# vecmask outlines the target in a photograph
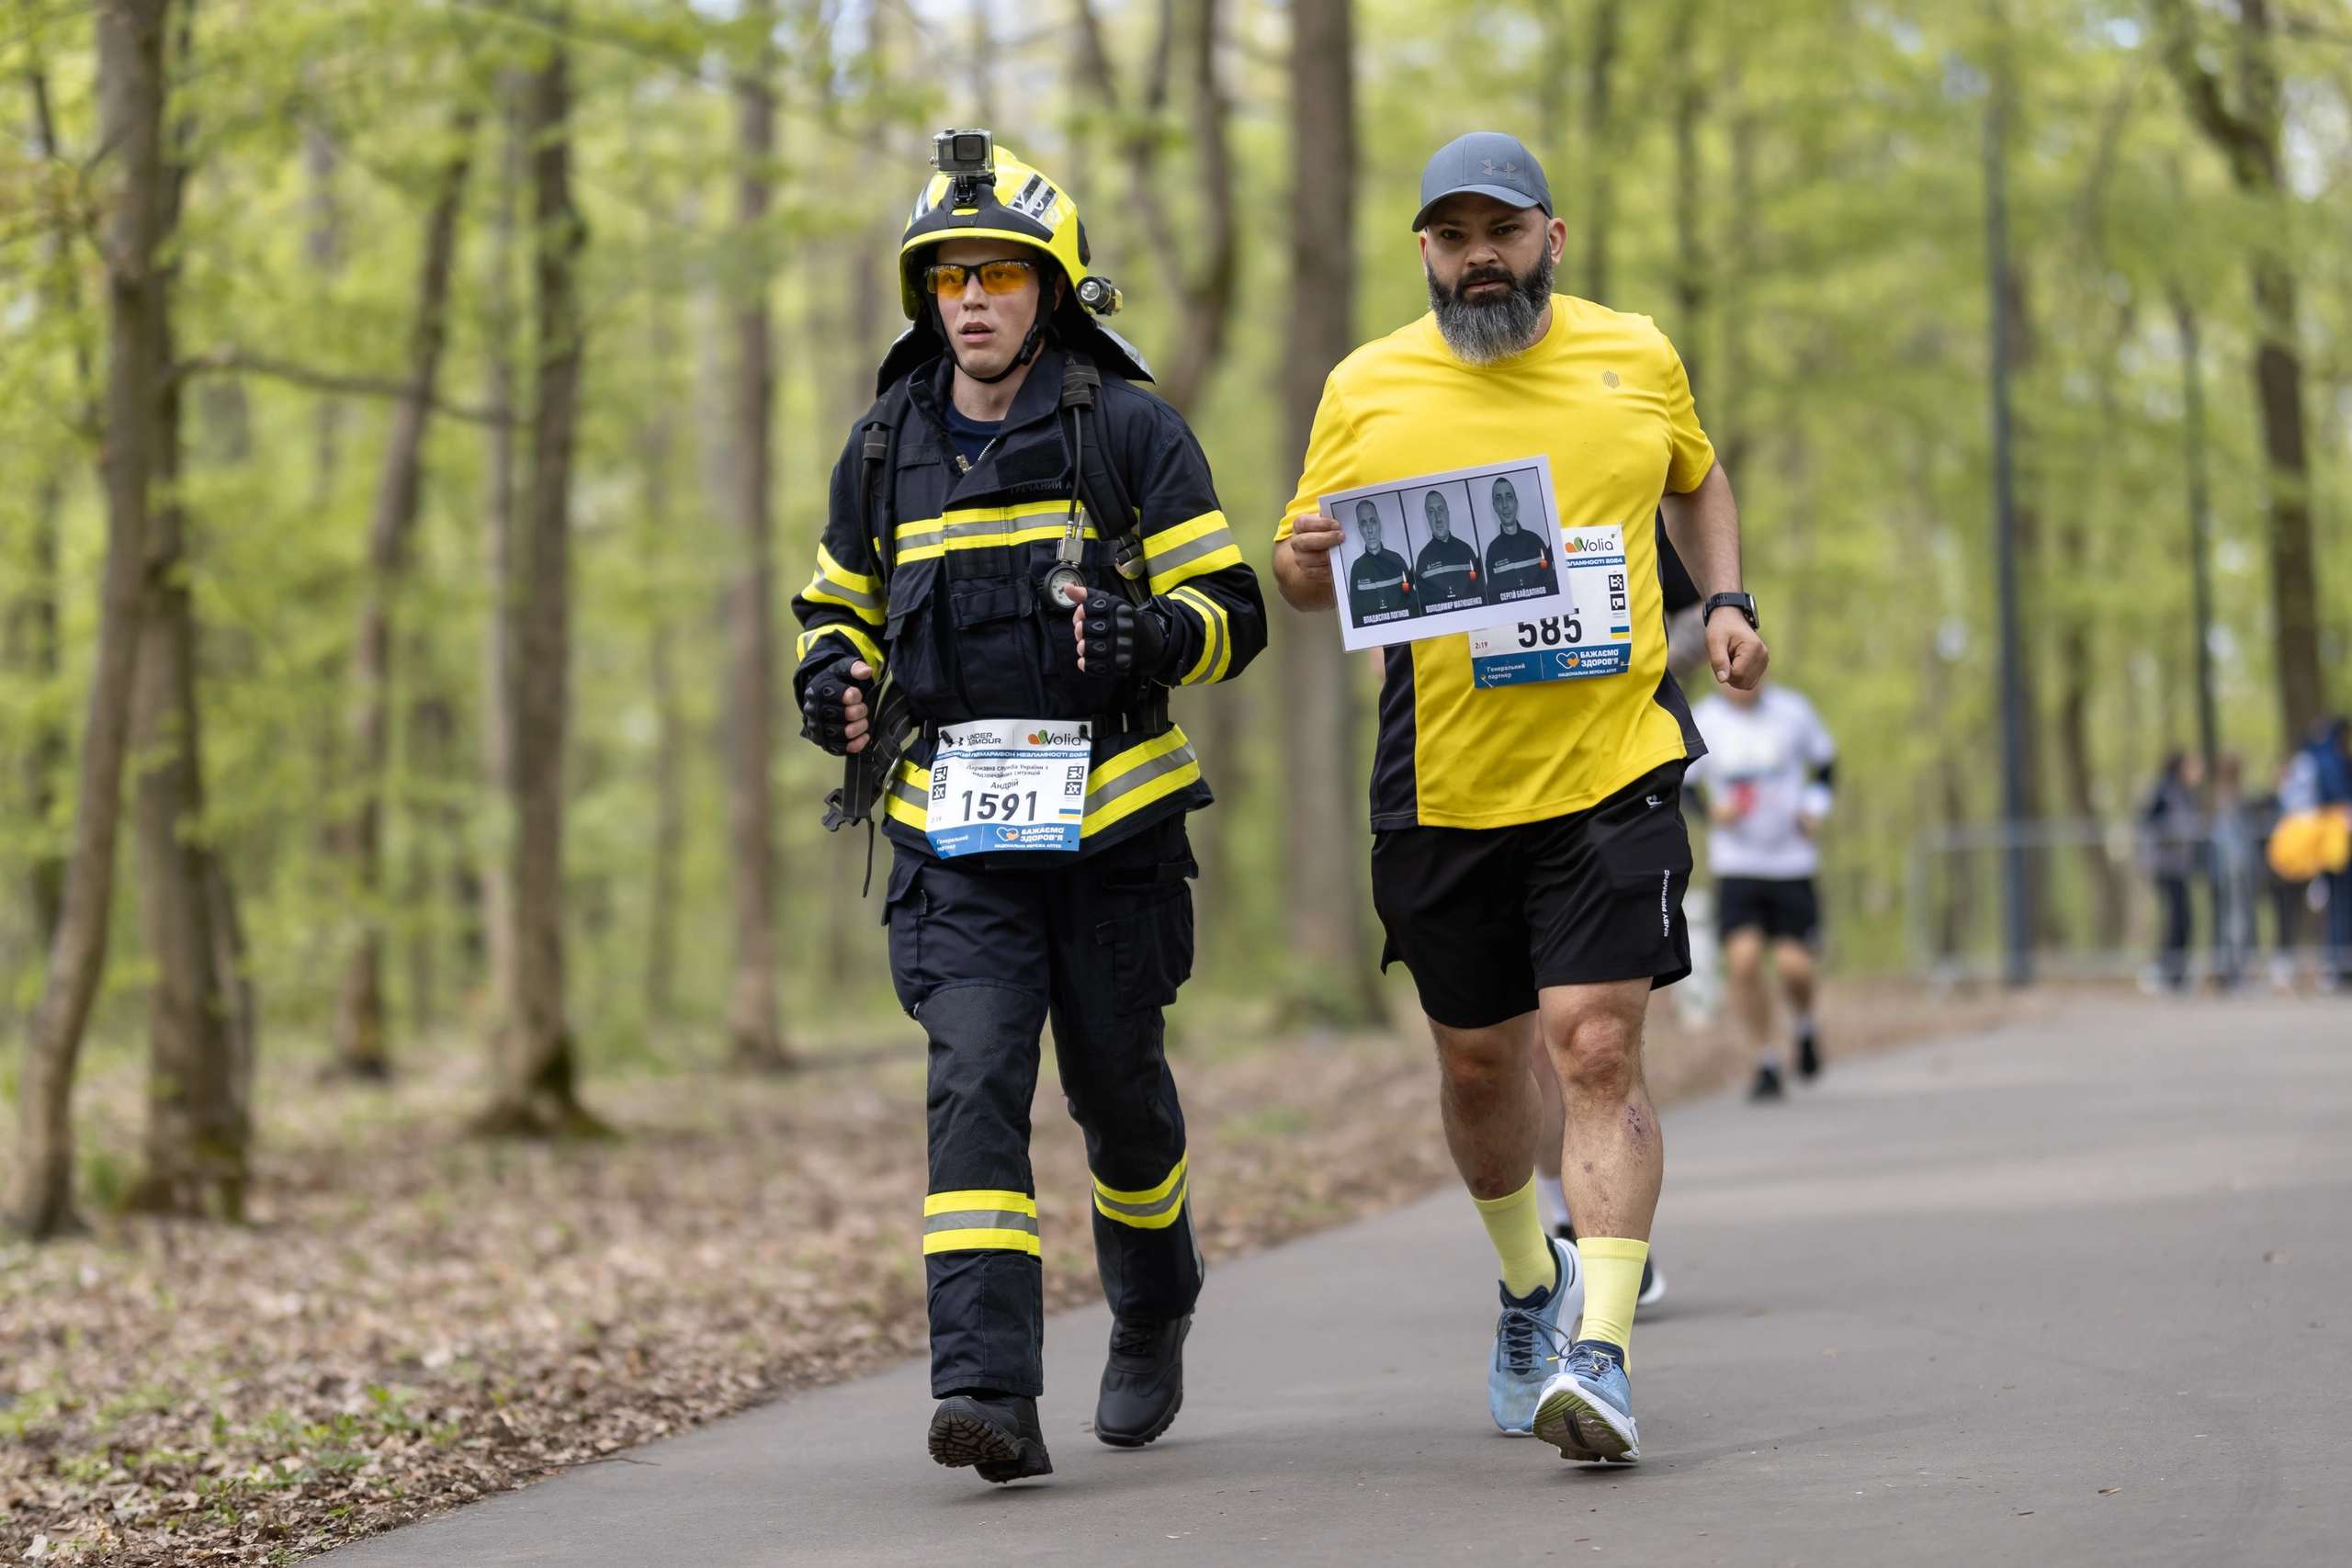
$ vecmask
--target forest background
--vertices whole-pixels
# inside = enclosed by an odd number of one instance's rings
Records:
[[[1903,964],[1905,873],[1919,831],[1998,815],[1985,154],[1993,125],[2007,163],[2006,350],[2014,367],[2031,815],[2114,819],[2169,747],[2195,744],[2191,475],[2208,474],[2222,739],[2266,779],[2288,735],[2341,694],[2352,556],[2339,515],[2351,417],[2352,17],[2327,3],[1950,3],[1268,0],[793,0],[738,5],[663,0],[11,0],[0,13],[0,1001],[49,1097],[81,964],[100,1042],[137,1036],[153,996],[185,992],[227,1080],[284,1044],[379,1073],[423,1038],[510,1039],[492,1120],[561,1131],[574,1077],[628,1060],[780,1065],[811,1040],[855,1039],[894,1015],[863,836],[818,826],[838,765],[791,736],[787,598],[810,569],[829,473],[900,317],[891,264],[936,128],[978,123],[1069,184],[1166,394],[1198,429],[1238,535],[1263,570],[1322,366],[1426,308],[1408,225],[1427,152],[1471,128],[1512,130],[1543,153],[1572,237],[1559,288],[1656,318],[1679,348],[1740,502],[1778,677],[1812,696],[1844,747],[1826,880],[1834,964],[1851,974]],[[1202,818],[1200,991],[1343,1022],[1374,1010],[1360,789],[1373,671],[1280,607],[1267,661],[1234,688],[1181,695],[1221,804]],[[71,863],[92,773],[109,581],[145,642],[124,692],[123,876]],[[140,123],[96,41],[111,22],[153,33],[149,164],[110,130]],[[145,408],[144,575],[109,579],[128,495],[109,484]],[[121,359],[127,298],[164,313],[143,369]],[[2124,898],[2113,856],[2091,890],[2109,941]],[[125,211],[142,201],[153,267],[133,278]],[[85,889],[80,958],[53,938]]]

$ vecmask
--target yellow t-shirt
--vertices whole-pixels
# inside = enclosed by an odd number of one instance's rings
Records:
[[[1489,367],[1468,367],[1451,354],[1430,315],[1358,349],[1330,373],[1314,424],[1304,474],[1276,533],[1287,538],[1293,517],[1317,513],[1322,494],[1448,469],[1546,455],[1564,530],[1615,525],[1623,528],[1634,640],[1630,670],[1617,675],[1479,689],[1473,686],[1466,633],[1389,649],[1372,793],[1372,828],[1497,828],[1585,810],[1649,772],[1701,750],[1682,695],[1666,671],[1667,649],[1652,518],[1663,492],[1693,491],[1715,463],[1678,355],[1652,320],[1555,294],[1549,333],[1524,354]]]

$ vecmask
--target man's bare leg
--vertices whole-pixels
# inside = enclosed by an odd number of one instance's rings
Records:
[[[1565,1116],[1562,1169],[1566,1199],[1581,1236],[1647,1240],[1663,1178],[1663,1141],[1642,1071],[1642,1032],[1651,982],[1644,979],[1604,984],[1545,987],[1540,997],[1544,1039],[1561,1089]]]
[[[1529,1013],[1487,1028],[1460,1031],[1432,1022],[1441,1065],[1441,1111],[1449,1146],[1498,1254],[1505,1295],[1518,1301],[1561,1281],[1562,1267],[1540,1215],[1533,1170],[1540,1120],[1540,1099],[1531,1068],[1540,1014]]]
[[[1549,1049],[1538,1032],[1533,1041],[1532,1070],[1542,1099],[1541,1118],[1535,1151],[1539,1203],[1546,1229],[1555,1235],[1566,1235],[1573,1228],[1561,1178],[1566,1125],[1564,1103],[1556,1073],[1553,1069]]]
[[[1777,1098],[1781,1091],[1781,1056],[1772,1032],[1770,998],[1763,972],[1766,942],[1761,928],[1743,927],[1725,938],[1724,951],[1729,996],[1757,1073],[1749,1094],[1752,1099]]]
[[[1431,1021],[1441,1066],[1441,1114],[1450,1151],[1474,1198],[1489,1201],[1511,1195],[1526,1184],[1534,1168],[1540,1122],[1540,1098],[1531,1066],[1538,1040],[1539,1013],[1530,1012],[1485,1029],[1457,1030]]]
[[[1810,1078],[1820,1069],[1813,1019],[1815,982],[1815,959],[1811,950],[1799,940],[1785,937],[1776,940],[1772,948],[1774,964],[1789,1010],[1798,1055],[1797,1068],[1801,1077]]]
[[[1646,979],[1600,985],[1545,987],[1537,1012],[1482,1030],[1457,1030],[1433,1023],[1442,1074],[1441,1107],[1450,1149],[1473,1197],[1492,1201],[1516,1193],[1529,1183],[1543,1127],[1543,1094],[1530,1057],[1539,1040],[1563,1095],[1562,1172],[1567,1204],[1581,1235],[1645,1244],[1662,1179],[1663,1144],[1641,1071],[1641,1031],[1650,987]],[[1616,1331],[1628,1331],[1641,1270],[1636,1255]]]

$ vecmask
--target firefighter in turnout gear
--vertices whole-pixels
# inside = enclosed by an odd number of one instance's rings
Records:
[[[894,344],[835,472],[814,576],[793,604],[802,626],[795,683],[809,739],[849,760],[832,825],[871,815],[894,847],[884,912],[896,992],[929,1036],[929,1184],[923,1228],[933,1360],[932,1458],[998,1483],[1051,1472],[1035,1407],[1042,1388],[1043,1293],[1036,1198],[1027,1145],[1043,1028],[1050,1021],[1061,1088],[1088,1148],[1098,1268],[1115,1318],[1093,1429],[1106,1444],[1140,1447],[1164,1432],[1182,1404],[1182,1348],[1204,1272],[1191,1214],[1183,1116],[1163,1052],[1162,1012],[1190,973],[1194,944],[1185,813],[1212,804],[1190,740],[1168,716],[1169,689],[1238,676],[1267,639],[1262,596],[1222,515],[1203,452],[1181,416],[1134,383],[1149,378],[1140,355],[1093,318],[1117,309],[1119,293],[1089,267],[1087,238],[1068,193],[978,131],[947,131],[904,233],[899,265],[910,330]]]
[[[1430,538],[1417,558],[1415,575],[1425,614],[1456,602],[1482,600],[1477,553],[1472,545],[1451,535],[1449,508],[1442,493],[1433,489],[1426,493],[1424,508]]]
[[[1384,526],[1376,505],[1368,499],[1358,503],[1359,530],[1363,548],[1351,573],[1351,612],[1360,626],[1400,618],[1413,614],[1412,581],[1404,558],[1383,546]]]

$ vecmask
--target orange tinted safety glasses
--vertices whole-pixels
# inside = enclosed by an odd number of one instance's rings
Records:
[[[1006,296],[1022,290],[1038,264],[1024,260],[1000,259],[971,265],[950,264],[933,265],[923,269],[926,287],[936,295],[944,297],[961,295],[971,277],[976,272],[985,293],[993,296]]]

